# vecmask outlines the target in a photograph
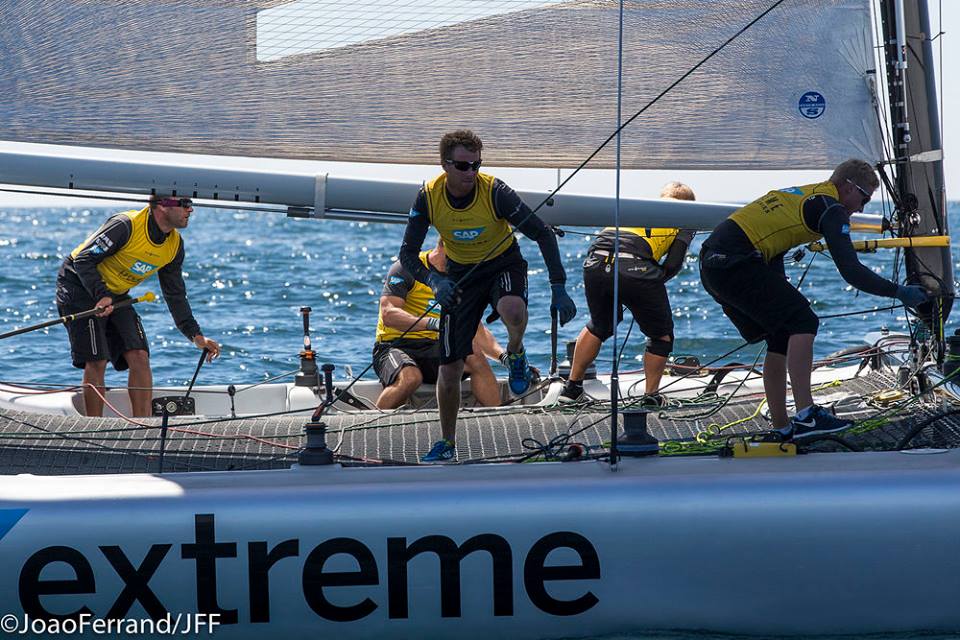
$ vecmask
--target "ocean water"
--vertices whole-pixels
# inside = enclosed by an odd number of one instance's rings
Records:
[[[404,228],[397,225],[290,219],[281,214],[199,208],[184,231],[186,254],[184,273],[193,310],[205,334],[222,343],[223,357],[201,370],[197,384],[252,383],[295,371],[303,338],[299,307],[312,306],[311,334],[321,361],[335,364],[337,380],[361,373],[370,363],[382,278],[397,254]],[[0,209],[0,333],[57,317],[54,296],[56,273],[62,259],[116,209],[92,208]],[[845,284],[826,254],[813,260],[802,287],[818,314],[855,313],[848,317],[823,320],[816,344],[816,357],[859,343],[864,333],[886,327],[896,330],[904,327],[903,311],[870,311],[892,302],[857,292]],[[743,343],[735,329],[700,285],[695,257],[705,233],[696,238],[683,270],[668,286],[675,317],[676,353],[696,355],[706,363]],[[71,367],[66,329],[58,325],[0,341],[0,380],[30,383],[76,383],[81,373]],[[200,353],[177,331],[164,304],[138,304],[150,343],[155,385],[185,384],[192,375]],[[549,288],[545,269],[536,245],[521,237],[522,250],[530,265],[530,320],[525,343],[533,363],[546,369],[550,353]],[[559,331],[560,344],[574,339],[588,318],[580,266],[594,230],[578,228],[559,240],[568,274],[568,288],[579,309],[578,317]],[[634,329],[627,344],[621,370],[639,369],[645,339]],[[895,275],[894,251],[862,255],[864,263],[887,277]],[[753,360],[759,347],[748,347],[727,357],[723,362]],[[788,264],[788,273],[795,283],[811,260],[809,252],[802,262]],[[601,371],[610,370],[612,350],[608,341],[597,363]],[[108,368],[107,385],[124,386],[127,377]],[[155,278],[134,291],[160,291]],[[507,336],[499,322],[490,328],[502,342]],[[960,212],[960,202],[949,207],[952,226]],[[628,313],[618,335],[622,341],[630,325]]]

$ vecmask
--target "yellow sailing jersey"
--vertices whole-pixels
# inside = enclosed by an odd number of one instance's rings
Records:
[[[808,228],[803,218],[803,204],[811,197],[818,195],[826,195],[835,199],[839,198],[837,189],[830,181],[773,191],[735,211],[730,217],[743,231],[752,243],[762,254],[766,262],[796,246],[822,239],[822,235]]]
[[[456,209],[450,204],[446,188],[446,174],[444,173],[428,183],[425,188],[429,210],[429,219],[443,239],[447,257],[458,264],[472,264],[491,259],[503,253],[513,244],[511,227],[507,221],[496,216],[493,204],[492,193],[495,177],[478,172],[473,201],[466,208]]]
[[[674,240],[679,233],[679,229],[671,228],[622,227],[620,227],[621,234],[628,233],[644,241],[649,245],[652,259],[657,262],[667,253]],[[616,227],[606,227],[600,233],[616,233]]]
[[[414,279],[413,287],[406,296],[402,309],[418,319],[434,301],[433,291],[430,287]],[[383,320],[383,310],[381,306],[376,331],[376,342],[385,342],[395,340],[403,334],[403,330],[386,326]],[[409,332],[404,335],[403,339],[425,339],[438,340],[438,332],[427,330]],[[438,303],[430,311],[426,317],[434,317],[439,319],[441,310]],[[429,269],[428,257],[429,251],[424,251],[419,254],[420,261]]]
[[[112,294],[124,294],[130,289],[144,281],[175,258],[180,247],[180,236],[177,230],[172,230],[161,244],[156,244],[150,239],[148,231],[148,222],[151,215],[150,209],[147,207],[139,211],[132,210],[123,212],[131,221],[132,225],[130,237],[126,244],[116,253],[109,256],[97,265],[97,269],[107,288]],[[74,249],[70,254],[74,259],[98,234],[94,233]]]

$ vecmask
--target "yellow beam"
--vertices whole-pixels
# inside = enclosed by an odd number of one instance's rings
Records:
[[[915,247],[945,247],[950,246],[950,236],[924,236],[922,237],[892,238],[854,241],[853,245],[856,251],[869,252],[875,251],[880,248]],[[807,249],[811,251],[818,252],[825,251],[826,247],[822,241],[807,244]]]

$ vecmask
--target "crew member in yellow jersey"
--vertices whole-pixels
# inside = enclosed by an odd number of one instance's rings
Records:
[[[629,309],[639,329],[648,338],[643,359],[645,386],[644,404],[663,406],[666,400],[657,392],[674,340],[672,314],[665,283],[682,269],[686,252],[694,235],[694,231],[668,228],[621,227],[619,251],[619,301],[617,318],[613,318],[614,292],[614,245],[616,228],[604,228],[590,246],[583,267],[585,294],[590,312],[590,320],[578,336],[569,377],[559,397],[560,402],[577,402],[583,397],[583,381],[586,370],[595,360],[603,343],[612,335],[614,326],[622,320],[624,307]],[[695,196],[690,186],[677,182],[670,182],[661,190],[661,198],[694,201]]]
[[[927,295],[922,287],[915,285],[898,285],[878,275],[859,262],[849,236],[851,214],[862,211],[880,184],[872,167],[866,161],[851,159],[839,164],[827,181],[773,191],[736,211],[716,228],[704,243],[700,256],[701,280],[707,292],[717,301],[745,339],[752,343],[766,340],[767,350],[763,370],[764,387],[773,426],[786,438],[800,439],[843,430],[852,425],[851,421],[838,418],[825,409],[814,404],[810,383],[814,341],[820,323],[808,301],[785,277],[784,254],[795,246],[824,239],[843,280],[855,288],[870,294],[898,298],[905,306],[914,307],[926,301]],[[786,384],[788,372],[797,413],[792,419],[788,418],[786,403]]]
[[[383,387],[375,405],[381,409],[394,409],[407,402],[422,383],[436,384],[440,360],[440,347],[438,336],[440,321],[440,306],[433,306],[434,295],[430,287],[417,281],[397,260],[391,267],[386,277],[380,301],[376,340],[373,350],[373,367]],[[498,384],[486,357],[504,362],[506,353],[486,327],[480,324],[475,335],[473,345],[474,353],[466,357],[464,372],[470,376],[472,393],[481,406],[499,406],[501,398]],[[446,273],[446,258],[442,238],[434,248],[420,253],[420,259],[426,268]]]
[[[98,307],[102,310],[99,316],[67,324],[73,365],[83,370],[84,396],[86,416],[102,416],[105,368],[109,360],[119,372],[129,368],[128,384],[133,416],[147,416],[151,414],[152,376],[149,360],[149,346],[139,316],[132,305],[115,310],[112,304],[129,298],[128,291],[156,273],[165,300],[179,330],[198,348],[209,350],[208,361],[219,356],[220,348],[217,342],[203,336],[188,303],[181,269],[184,258],[183,239],[177,230],[186,228],[193,209],[190,198],[152,196],[148,206],[138,211],[127,211],[114,215],[66,257],[58,273],[56,299],[60,315],[67,315]]]
[[[509,336],[507,348],[511,391],[518,396],[528,391],[531,377],[523,343],[527,320],[527,264],[513,235],[513,226],[538,244],[548,270],[552,294],[551,306],[557,310],[562,325],[575,317],[576,308],[565,289],[566,277],[554,233],[537,218],[512,189],[494,177],[480,172],[482,143],[478,136],[469,130],[458,130],[443,136],[438,147],[443,173],[422,187],[411,210],[399,255],[401,263],[417,280],[430,286],[442,307],[439,334],[441,349],[437,394],[442,437],[421,460],[430,463],[451,461],[455,455],[456,420],[460,401],[460,384],[465,358],[473,352],[473,336],[488,304],[503,321]],[[444,241],[448,262],[446,275],[427,269],[418,258],[428,229],[432,224]]]

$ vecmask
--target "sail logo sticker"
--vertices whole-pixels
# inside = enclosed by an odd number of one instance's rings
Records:
[[[482,234],[486,227],[478,227],[476,228],[454,230],[453,235],[456,240],[464,242],[471,242],[477,239]]]
[[[147,274],[158,268],[157,266],[141,261],[137,261],[130,267],[130,271],[136,274],[143,275]]]
[[[815,119],[820,117],[824,112],[826,108],[826,102],[824,96],[818,92],[814,91],[810,91],[805,93],[801,96],[798,104],[798,108],[802,116],[809,119]]]

